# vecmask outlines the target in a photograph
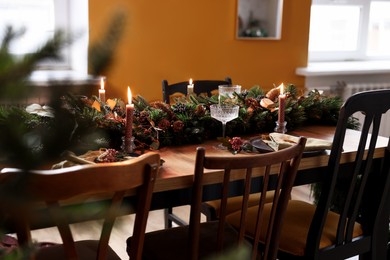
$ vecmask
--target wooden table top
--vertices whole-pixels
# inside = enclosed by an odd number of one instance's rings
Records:
[[[190,203],[186,198],[180,198],[184,194],[180,191],[185,191],[192,186],[193,175],[195,163],[196,148],[200,146],[205,147],[207,155],[232,157],[239,156],[252,156],[257,153],[246,153],[242,152],[236,155],[226,150],[219,150],[214,147],[218,144],[218,140],[211,140],[201,144],[167,147],[161,148],[158,152],[163,160],[165,161],[159,172],[158,178],[156,180],[154,190],[157,201],[153,205],[154,209],[158,209]],[[322,171],[318,169],[327,165],[329,154],[329,150],[319,155],[302,158],[297,177],[303,180],[296,185],[311,183],[319,180]],[[335,127],[323,126],[308,126],[304,128],[288,133],[293,135],[317,138],[332,141],[335,129]],[[342,156],[341,162],[345,163],[353,161],[356,154],[357,146],[357,142],[360,132],[352,130],[348,130],[346,134],[346,142]],[[98,202],[109,197],[105,192],[98,195],[83,197],[77,197],[61,204],[71,207],[80,204]],[[205,173],[204,179],[207,184],[219,183],[222,178],[222,171],[214,171]],[[387,146],[388,138],[379,137],[376,150],[374,154],[374,158],[380,158],[384,156],[384,151]],[[40,228],[52,226],[49,221],[40,223],[34,223],[33,228]],[[93,211],[91,216],[80,216],[80,219],[73,221],[78,222],[97,218]],[[233,178],[239,179],[243,177],[240,172],[232,173]],[[39,211],[42,217],[48,214],[43,208],[43,212]],[[252,175],[261,176],[255,170]],[[127,193],[131,197],[133,190]],[[179,202],[175,201],[177,199],[181,200]],[[255,137],[253,136],[247,139]]]
[[[207,155],[231,157],[240,156],[250,156],[257,153],[251,153],[241,152],[235,155],[226,150],[220,150],[215,147],[219,142],[216,140],[208,140],[205,143],[179,146],[164,147],[157,151],[165,162],[159,172],[155,185],[154,192],[161,192],[165,191],[189,188],[192,186],[193,175],[195,163],[196,147],[205,147]],[[292,135],[309,137],[332,141],[335,130],[335,126],[306,126],[302,128],[288,133]],[[342,153],[341,163],[353,162],[356,153],[360,132],[355,130],[347,130],[343,155]],[[315,156],[306,157],[302,158],[299,169],[300,170],[314,169],[326,166],[329,158],[329,149],[325,152]],[[382,137],[378,137],[374,158],[380,158],[384,156],[384,151],[387,146],[388,138]],[[207,174],[204,179],[208,184],[216,183],[221,181],[222,171],[213,171],[212,174]],[[248,140],[257,136],[250,136],[247,138],[242,138]]]
[[[160,170],[159,175],[155,185],[155,192],[186,188],[191,187],[195,162],[196,147],[206,147],[206,154],[216,156],[249,156],[254,153],[241,153],[234,155],[228,151],[218,150],[215,146],[219,142],[216,140],[211,140],[201,144],[167,147],[161,148],[158,152],[165,162]],[[305,126],[305,127],[289,133],[288,134],[322,139],[332,141],[335,130],[335,126]],[[342,153],[341,163],[345,163],[353,161],[356,154],[360,132],[353,130],[347,130],[343,155]],[[302,158],[299,170],[313,169],[326,166],[329,158],[329,150],[317,156]],[[377,148],[375,152],[374,158],[379,158],[384,156],[384,150],[387,145],[388,138],[379,137],[377,143]],[[214,172],[204,179],[209,183],[219,182],[221,174],[217,172]]]

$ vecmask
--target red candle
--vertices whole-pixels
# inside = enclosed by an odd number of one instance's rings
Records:
[[[127,96],[128,94],[128,103],[126,106],[126,119],[125,138],[125,152],[129,153],[133,152],[132,141],[132,126],[133,120],[134,104],[132,104],[132,97],[130,89],[130,87],[128,87]]]
[[[102,76],[101,81],[99,92],[99,100],[104,103],[105,103],[105,93],[104,84],[104,80]]]
[[[279,125],[283,125],[283,124],[285,120],[285,114],[286,98],[286,94],[284,92],[284,87],[283,83],[279,86],[280,90],[279,101],[278,118],[278,121]]]

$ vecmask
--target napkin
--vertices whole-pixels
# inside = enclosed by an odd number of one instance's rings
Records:
[[[100,155],[104,152],[100,150],[98,151],[89,151],[83,155],[77,156],[73,153],[69,151],[65,151],[62,155],[63,159],[65,159],[65,160],[53,165],[51,169],[57,169],[69,167],[77,165],[88,164],[95,164],[94,160]]]
[[[299,139],[299,137],[286,134],[276,133],[270,133],[268,137],[272,140],[267,140],[267,143],[276,150],[280,150],[288,147],[298,143]],[[307,140],[306,145],[304,151],[317,151],[322,150],[331,149],[332,145],[331,141],[324,140],[316,138],[312,138],[308,137]]]

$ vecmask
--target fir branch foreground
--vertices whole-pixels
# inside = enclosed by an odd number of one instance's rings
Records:
[[[43,117],[36,114],[31,114],[17,107],[0,107],[0,162],[6,162],[19,168],[28,169],[35,168],[51,160],[57,160],[63,151],[75,146],[74,131],[80,136],[82,128],[89,131],[93,129],[91,125],[85,125],[83,119],[78,117],[76,122],[74,111],[63,106],[62,97],[67,95],[64,89],[56,89],[52,91],[49,105],[55,116],[51,118]],[[29,77],[40,62],[47,60],[57,61],[61,59],[61,49],[78,39],[76,35],[66,35],[61,31],[56,31],[53,37],[42,43],[41,47],[31,53],[18,58],[10,53],[10,46],[24,33],[24,29],[16,30],[10,26],[4,29],[4,35],[0,43],[0,97],[8,103],[20,103],[19,100],[24,100],[32,94],[31,87],[28,83]],[[122,9],[115,12],[108,23],[109,27],[105,30],[99,41],[90,44],[89,67],[93,75],[106,70],[111,63],[116,46],[124,31],[126,20],[126,16]],[[86,132],[82,139],[87,142],[98,139],[99,131],[94,132]],[[78,139],[77,145],[81,145]],[[85,119],[87,124],[89,119]]]
[[[53,92],[47,107],[44,106],[41,110],[48,110],[37,114],[24,108],[9,106],[0,108],[0,164],[4,167],[10,166],[23,169],[23,176],[18,182],[6,183],[0,183],[0,203],[2,207],[2,212],[7,212],[7,205],[15,205],[30,198],[29,194],[25,193],[22,184],[29,170],[38,168],[58,160],[62,152],[74,146],[74,133],[77,129],[80,135],[78,124],[83,122],[81,120],[75,121],[75,115],[72,110],[65,107],[62,99],[67,93],[56,88]],[[33,53],[18,57],[10,53],[10,46],[24,33],[24,29],[16,30],[10,27],[0,29],[4,31],[3,37],[0,41],[0,97],[3,102],[19,104],[19,100],[24,100],[32,94],[31,86],[27,83],[32,72],[37,69],[37,65],[43,61],[50,60],[57,61],[61,59],[61,49],[76,40],[78,36],[66,35],[60,31],[56,31],[53,37],[44,42]],[[122,34],[125,20],[123,12],[115,13],[112,19],[108,24],[118,26],[107,32],[105,36],[115,30],[115,37],[100,37],[101,41],[90,45],[92,55],[97,52],[106,58],[98,61],[93,60],[89,62],[89,67],[93,72],[106,70],[113,60],[108,57],[113,55],[116,44]],[[12,250],[0,248],[0,259],[27,259],[36,248],[35,244],[30,248],[16,248]],[[0,215],[0,240],[3,239],[4,233],[7,229],[4,225],[7,215]],[[86,134],[95,141],[99,131]],[[91,130],[89,126],[84,125],[80,128]]]

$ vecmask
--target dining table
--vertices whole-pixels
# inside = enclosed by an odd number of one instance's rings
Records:
[[[151,210],[164,209],[172,207],[190,204],[191,192],[197,147],[204,147],[206,151],[206,155],[221,156],[250,156],[257,153],[243,151],[233,155],[231,151],[217,148],[219,140],[208,140],[203,143],[164,147],[154,151],[160,154],[162,162],[155,184],[152,202]],[[321,182],[326,173],[326,168],[329,158],[330,150],[322,150],[315,153],[311,152],[303,155],[300,164],[294,186],[316,183]],[[335,133],[335,126],[313,125],[307,125],[288,132],[289,135],[300,136],[325,140],[332,141]],[[357,130],[348,129],[345,136],[345,141],[341,158],[341,164],[346,166],[355,160],[360,132]],[[216,194],[215,190],[222,179],[223,174],[223,170],[206,171],[204,178],[205,185],[203,200],[205,201],[215,199]],[[374,164],[379,163],[384,156],[388,142],[388,138],[379,136],[376,144],[376,148],[374,154]],[[103,196],[81,202],[76,200],[64,206],[71,210],[77,207],[84,207],[86,203],[98,205],[104,198],[104,193]],[[98,211],[87,210],[89,214],[82,214],[72,222],[78,222],[100,218]],[[51,225],[46,213],[43,209],[41,215],[42,220],[38,223],[31,223],[32,228],[44,228]],[[125,203],[133,204],[137,202],[130,191],[125,199]],[[237,187],[240,187],[240,181],[244,177],[240,172],[234,173],[233,171],[232,177],[237,179]],[[240,137],[249,142],[255,138],[260,138],[262,133],[253,135]],[[240,188],[237,188],[237,191],[230,194],[232,196],[240,195]],[[389,220],[387,215],[387,220],[383,219],[384,225]],[[259,170],[258,179],[261,180],[261,174]],[[131,207],[127,207],[130,209],[126,214],[131,214]],[[258,173],[254,172],[255,177]]]
[[[152,209],[159,209],[189,204],[191,195],[190,190],[192,183],[195,163],[196,147],[204,147],[206,151],[206,155],[219,156],[233,156],[231,151],[218,149],[219,140],[209,140],[204,143],[165,147],[161,148],[157,151],[160,155],[163,162],[156,180],[155,185],[152,205]],[[300,164],[294,185],[296,186],[321,182],[326,173],[326,167],[328,162],[330,150],[321,150],[317,152],[304,153],[303,157]],[[335,131],[335,126],[313,125],[308,125],[287,133],[290,135],[303,136],[309,138],[315,138],[332,142]],[[346,133],[344,146],[340,164],[346,166],[355,160],[360,131],[356,130],[348,129]],[[213,192],[217,184],[221,182],[223,173],[222,171],[213,170],[205,173],[204,182],[210,187],[206,187],[203,198],[205,201],[215,199]],[[375,163],[380,163],[380,159],[383,158],[385,149],[387,146],[388,138],[379,136],[377,142],[374,155]],[[245,140],[250,141],[256,138],[260,138],[262,134],[241,137]],[[239,180],[243,179],[243,175],[239,173],[233,174],[232,178],[237,178],[237,188],[239,185]],[[235,156],[247,156],[255,153],[241,152],[234,155]],[[231,196],[240,195],[238,187],[236,195],[234,192],[230,194]]]
[[[221,150],[217,148],[218,140],[210,140],[205,143],[162,148],[158,151],[164,161],[155,184],[154,197],[152,207],[156,209],[185,205],[190,203],[190,188],[192,184],[195,161],[196,147],[204,147],[206,150],[206,155],[219,156],[232,156],[231,152],[227,150]],[[309,184],[320,183],[327,174],[327,166],[330,154],[330,150],[321,150],[317,151],[304,152],[297,174],[294,186]],[[340,167],[344,169],[351,166],[355,159],[360,138],[360,131],[357,130],[347,129],[343,150],[340,160]],[[332,142],[335,131],[335,126],[312,125],[302,127],[288,133],[289,135],[300,136],[325,140]],[[205,183],[209,185],[204,188],[203,201],[216,199],[218,192],[214,192],[218,185],[222,181],[223,171],[215,171],[206,172],[203,178]],[[376,239],[377,247],[376,246],[377,254],[383,256],[387,255],[387,249],[389,228],[389,214],[380,216],[380,226],[384,227]],[[388,137],[378,136],[376,146],[373,157],[374,158],[372,168],[380,165],[385,154],[385,150],[388,145]],[[237,172],[237,187],[241,187],[240,182],[244,175]],[[253,140],[253,138],[261,138],[261,134],[246,137],[248,141]],[[234,196],[242,194],[242,189],[237,188],[237,193],[232,193],[229,195]],[[247,156],[252,153],[241,152],[233,156]],[[255,180],[258,186],[254,185],[254,193],[260,186],[261,182]],[[390,203],[390,198],[388,198],[386,203]],[[259,173],[259,178],[261,181],[261,174]],[[254,170],[253,175],[257,175]],[[269,182],[272,183],[272,177]]]
[[[221,156],[250,156],[258,153],[252,152],[240,152],[234,155],[228,150],[223,150],[218,148],[219,140],[215,139],[205,141],[204,143],[162,147],[160,149],[153,151],[159,153],[162,161],[155,184],[151,209],[163,209],[177,206],[190,204],[191,189],[193,181],[193,176],[195,164],[196,151],[197,147],[204,147],[206,151],[206,155]],[[321,182],[326,172],[326,167],[328,162],[330,150],[322,150],[315,153],[311,152],[303,155],[300,164],[294,185],[296,186]],[[335,126],[317,125],[307,125],[288,132],[289,135],[302,136],[309,138],[315,138],[332,142],[335,131]],[[345,142],[341,159],[341,164],[344,165],[354,161],[356,154],[360,132],[357,130],[348,129],[345,136]],[[221,182],[223,174],[222,170],[207,171],[203,179],[205,184],[210,187],[205,189],[205,194],[203,198],[205,201],[214,199],[213,190],[217,184]],[[377,141],[374,158],[379,163],[380,159],[384,157],[385,148],[387,147],[388,138],[379,136]],[[256,138],[260,138],[264,133],[257,134],[240,137],[244,140],[250,141]],[[102,195],[92,199],[88,198],[87,203],[98,202],[106,198],[103,193]],[[243,179],[243,175],[239,172],[233,172],[232,177],[237,179],[238,187],[240,179]],[[134,198],[132,196],[133,192],[129,190],[127,200],[131,203]],[[79,201],[77,197],[68,204],[71,206],[77,205]],[[80,198],[80,205],[84,206],[84,198]],[[237,189],[237,194],[231,193],[231,196],[240,195],[239,189]],[[257,177],[261,178],[261,170]],[[45,227],[38,224],[38,228]],[[258,173],[254,172],[255,177]],[[83,220],[84,216],[79,219]]]

